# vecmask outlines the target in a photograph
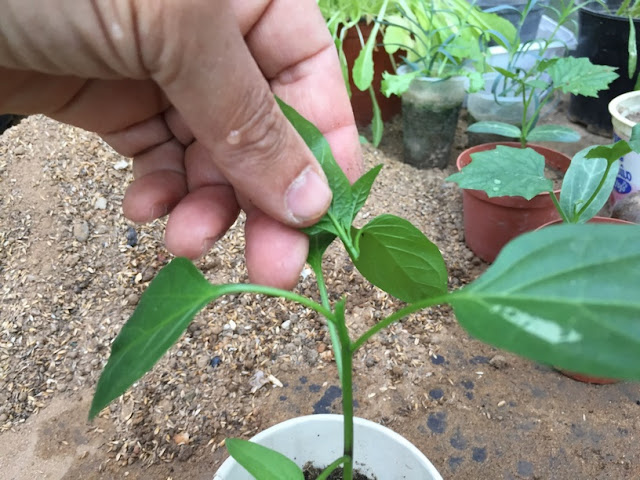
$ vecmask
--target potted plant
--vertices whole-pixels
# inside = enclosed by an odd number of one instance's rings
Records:
[[[384,22],[385,27],[384,44],[388,54],[395,54],[401,50],[405,52],[404,65],[394,74],[385,71],[381,88],[385,96],[397,95],[402,97],[404,161],[420,168],[444,168],[449,162],[450,153],[461,107],[467,91],[477,91],[482,85],[481,72],[484,68],[484,50],[490,39],[514,38],[515,28],[507,21],[495,15],[483,12],[462,0],[452,2],[419,0],[407,1],[398,1],[399,15],[388,16]]]
[[[563,57],[574,44],[575,38],[572,32],[565,26],[578,9],[572,0],[560,0],[558,8],[553,10],[556,14],[554,21],[545,16],[537,37],[525,39],[522,31],[534,9],[543,7],[535,0],[528,0],[520,13],[515,41],[504,41],[504,46],[498,45],[490,47],[487,63],[492,67],[499,67],[521,77],[526,77],[528,82],[537,81],[544,83],[549,80],[545,72],[535,68],[543,58]],[[521,127],[524,107],[519,82],[515,82],[494,69],[485,74],[485,84],[484,88],[469,95],[467,107],[469,115],[469,123],[480,121],[499,121]],[[469,146],[498,141],[495,135],[469,133]],[[530,90],[534,96],[548,95],[545,88]],[[540,116],[544,116],[557,102],[547,102],[545,110],[540,112]],[[530,120],[534,113],[531,109],[528,114]],[[540,101],[539,97],[534,101]]]
[[[358,126],[365,127],[370,124],[372,128],[373,144],[377,146],[381,140],[384,127],[383,122],[400,113],[400,103],[398,99],[385,97],[379,92],[383,72],[395,67],[395,59],[378,46],[381,42],[381,22],[386,16],[397,12],[394,2],[387,0],[318,0],[318,5],[325,19],[328,28],[334,40],[339,55],[344,79],[351,98],[351,103]]]
[[[487,151],[477,154],[471,164],[449,178],[464,188],[469,187],[483,191],[490,197],[503,194],[530,199],[539,194],[546,193],[551,200],[557,212],[559,219],[542,225],[541,229],[558,223],[581,224],[588,222],[630,224],[622,220],[596,216],[608,200],[614,186],[619,169],[620,158],[630,154],[640,155],[640,124],[633,127],[633,133],[629,132],[628,140],[619,140],[611,145],[591,146],[580,151],[573,158],[564,178],[559,194],[553,190],[553,182],[545,176],[545,158],[531,149],[527,155],[506,161],[500,156],[509,156],[508,147],[498,146],[494,155]],[[602,384],[615,383],[613,379],[586,375],[561,369],[563,373],[579,381]]]
[[[138,306],[113,343],[111,355],[98,383],[89,416],[94,417],[142,376],[184,332],[196,313],[208,303],[226,294],[257,293],[296,301],[327,318],[343,391],[342,441],[333,430],[323,440],[323,446],[339,451],[319,466],[324,471],[316,478],[326,480],[330,472],[341,466],[343,480],[353,480],[353,459],[359,455],[354,449],[354,432],[359,432],[353,418],[352,355],[374,335],[407,315],[437,304],[450,303],[459,321],[468,331],[482,340],[537,360],[544,360],[564,368],[586,373],[640,380],[640,337],[633,325],[640,316],[640,301],[635,293],[640,282],[640,228],[621,229],[615,225],[595,229],[590,224],[553,227],[525,235],[512,242],[496,262],[478,280],[459,290],[448,292],[446,268],[440,251],[420,231],[406,220],[390,215],[378,216],[359,229],[352,225],[353,219],[366,200],[380,167],[374,168],[351,186],[333,159],[328,144],[317,130],[288,106],[281,104],[283,110],[316,155],[326,174],[334,194],[328,213],[315,225],[305,229],[310,241],[308,261],[316,275],[320,294],[319,301],[291,292],[258,285],[243,284],[211,285],[187,259],[174,259],[160,271],[141,298]],[[347,297],[331,303],[321,267],[324,251],[338,237],[360,273],[371,282],[406,303],[402,308],[381,320],[356,339],[350,338],[345,319]],[[288,459],[278,452],[244,440],[227,440],[228,449],[236,461],[258,480],[304,480],[301,465],[314,458]],[[396,478],[440,478],[426,463],[407,460],[414,470],[394,474]],[[586,320],[579,322],[567,322],[567,314],[578,302]],[[592,320],[604,305],[612,312],[611,318],[596,322]],[[624,252],[609,247],[622,235],[629,248]],[[223,466],[215,480],[251,478],[246,476],[220,476],[229,471]],[[620,261],[627,261],[628,276],[619,276]],[[576,268],[567,276],[565,266],[569,260]],[[385,451],[372,452],[368,457],[384,456]],[[604,355],[591,356],[592,349],[600,349]],[[579,289],[565,288],[575,283],[582,285]],[[287,430],[298,439],[297,429]],[[367,448],[381,447],[370,441]],[[315,422],[323,425],[325,417]]]
[[[555,92],[572,93],[577,95],[596,96],[617,76],[612,67],[595,65],[585,58],[566,57],[539,60],[527,74],[519,74],[495,67],[504,77],[519,85],[518,92],[522,99],[523,109],[521,127],[501,122],[478,122],[469,126],[468,131],[477,133],[494,134],[520,141],[510,145],[508,150],[496,149],[497,143],[483,144],[463,151],[457,160],[457,166],[460,171],[480,152],[488,151],[487,155],[494,155],[503,162],[515,162],[531,155],[531,149],[543,154],[549,167],[560,171],[559,176],[567,169],[570,161],[568,157],[552,149],[531,144],[531,142],[573,142],[579,139],[579,134],[570,128],[558,125],[538,125],[540,113]],[[467,179],[463,188],[465,242],[479,257],[489,262],[493,261],[500,250],[509,240],[524,232],[532,230],[549,221],[556,219],[557,215],[549,195],[544,193],[529,200],[514,198],[505,193],[491,197],[469,186],[473,183]],[[495,185],[494,193],[503,191],[500,185]],[[544,73],[549,77],[544,81],[538,73]],[[455,175],[449,178],[461,178]]]
[[[636,33],[640,28],[640,2],[636,0],[603,0],[583,3],[579,11],[579,29],[577,49],[574,55],[588,58],[594,63],[615,67],[621,75],[611,85],[609,90],[595,98],[571,96],[567,117],[572,121],[585,125],[588,130],[601,136],[611,136],[612,132],[611,118],[608,114],[608,105],[615,97],[638,88],[637,52],[640,46]]]

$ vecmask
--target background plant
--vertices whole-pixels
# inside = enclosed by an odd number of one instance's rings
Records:
[[[516,30],[510,22],[492,13],[486,13],[464,0],[398,0],[396,7],[399,13],[394,15],[387,15],[382,22],[385,27],[384,44],[386,51],[392,55],[401,50],[405,52],[404,62],[409,71],[398,74],[385,73],[381,91],[387,96],[393,94],[400,95],[407,90],[411,81],[418,76],[422,76],[445,79],[452,76],[463,75],[470,78],[470,91],[476,91],[483,86],[482,73],[485,69],[486,49],[491,39],[501,43],[507,39],[514,40]]]
[[[224,295],[246,293],[277,296],[299,303],[320,314],[327,320],[343,392],[344,454],[326,469],[321,480],[333,469],[342,464],[345,479],[351,480],[353,435],[352,360],[354,353],[374,335],[393,323],[424,308],[443,303],[451,304],[461,325],[479,339],[530,358],[570,370],[594,375],[640,380],[640,299],[636,293],[640,281],[640,228],[611,225],[566,225],[524,235],[507,245],[494,264],[472,284],[452,292],[447,292],[447,273],[440,251],[421,232],[406,220],[390,215],[380,215],[359,229],[352,225],[356,215],[367,199],[380,166],[373,169],[351,186],[333,158],[329,146],[317,129],[289,107],[281,103],[281,107],[323,167],[334,194],[329,211],[316,225],[306,229],[310,242],[308,262],[315,272],[320,298],[315,300],[288,291],[252,284],[211,285],[191,262],[182,258],[176,258],[160,271],[142,296],[136,309],[113,343],[111,355],[99,380],[90,411],[91,419],[146,373],[177,340],[200,309]],[[321,267],[324,252],[336,238],[340,240],[360,273],[372,283],[403,301],[405,305],[373,326],[358,338],[351,339],[346,323],[346,298],[330,303]],[[302,472],[297,466],[277,453],[241,440],[228,440],[229,452],[259,480],[303,480]],[[611,249],[612,244],[624,244],[624,249]]]
[[[396,13],[395,1],[383,0],[318,0],[318,5],[324,17],[337,49],[339,55],[344,81],[351,96],[350,77],[357,88],[362,91],[368,91],[371,98],[373,109],[372,132],[374,146],[378,145],[382,137],[384,128],[380,110],[372,84],[374,76],[374,68],[373,53],[382,23],[386,15]],[[352,71],[349,71],[347,60],[343,48],[343,44],[347,34],[351,28],[355,30],[360,40],[361,50],[355,61]],[[361,20],[366,24],[374,24],[368,39],[364,38],[361,27]],[[394,62],[393,56],[391,57],[392,65]]]
[[[543,108],[553,97],[555,93],[571,94],[597,97],[599,91],[606,89],[612,81],[618,77],[614,67],[593,64],[586,58],[563,57],[539,60],[524,76],[521,72],[514,72],[498,67],[493,68],[517,86],[516,93],[522,97],[523,110],[521,127],[498,121],[481,121],[468,126],[468,132],[495,134],[518,140],[523,149],[529,142],[543,141],[572,142],[579,140],[580,136],[576,131],[569,127],[558,125],[537,125]],[[516,151],[513,155],[520,155]],[[546,76],[544,80],[542,74]]]
[[[482,190],[490,197],[503,196],[520,196],[529,200],[540,193],[548,192],[563,222],[568,223],[586,223],[602,209],[611,194],[619,168],[619,158],[631,152],[640,153],[640,124],[633,127],[630,141],[620,140],[610,145],[591,146],[577,153],[573,158],[563,180],[559,199],[554,193],[552,181],[546,178],[544,173],[545,165],[544,157],[531,148],[525,148],[517,158],[512,158],[512,148],[500,145],[493,151],[478,152],[472,155],[472,162],[460,171],[450,176],[446,179],[456,183],[462,188]]]

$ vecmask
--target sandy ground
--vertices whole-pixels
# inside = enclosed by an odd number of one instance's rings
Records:
[[[279,421],[303,414],[339,411],[336,374],[325,328],[312,314],[286,305],[235,297],[200,314],[183,338],[148,375],[90,424],[86,419],[93,388],[108,354],[108,346],[133,309],[142,290],[169,257],[162,245],[162,221],[143,227],[130,225],[121,215],[119,205],[130,174],[123,161],[96,137],[39,117],[32,117],[0,137],[0,324],[0,479],[210,479],[226,454],[221,446],[225,436],[248,436]],[[640,456],[636,447],[640,430],[640,386],[626,383],[598,387],[575,382],[549,368],[505,354],[472,339],[460,329],[448,307],[437,307],[416,315],[375,338],[355,361],[357,415],[385,424],[406,437],[428,456],[446,479],[640,479]],[[363,217],[389,211],[409,218],[441,247],[450,271],[451,289],[471,281],[486,267],[463,244],[459,191],[442,180],[453,171],[453,163],[443,171],[417,171],[402,163],[398,126],[391,125],[380,149],[365,148],[366,165],[384,164],[383,174],[363,212]],[[351,323],[356,331],[375,321],[377,311],[391,311],[393,300],[368,286],[350,269],[344,254],[333,248],[326,263],[332,272],[330,288],[349,297]],[[241,223],[199,265],[213,281],[244,281]],[[249,379],[259,370],[275,375],[284,386],[268,385],[250,394]],[[571,154],[590,142],[607,140],[587,135],[581,144],[560,147]],[[466,136],[460,133],[452,159],[466,145]],[[315,294],[307,279],[302,279],[298,290]],[[131,226],[137,232],[137,245],[129,246]],[[255,338],[265,339],[258,349]],[[561,110],[555,118],[565,121]]]

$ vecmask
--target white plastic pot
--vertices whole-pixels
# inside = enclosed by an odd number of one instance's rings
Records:
[[[393,431],[376,423],[360,418],[354,418],[354,467],[366,475],[373,476],[378,480],[442,480],[441,476],[432,464],[415,446]],[[291,459],[301,467],[310,461],[314,466],[324,468],[342,455],[342,441],[343,417],[339,415],[329,415],[321,414],[295,418],[276,425],[256,435],[250,440],[278,451]],[[228,458],[216,473],[213,480],[254,480],[234,459]]]
[[[633,91],[619,96],[613,99],[609,104],[609,111],[611,115],[614,134],[614,140],[622,139],[629,140],[631,135],[632,129],[640,119],[640,91]],[[612,205],[634,192],[640,190],[640,155],[634,152],[632,152],[620,158],[620,166],[612,194],[611,199]]]

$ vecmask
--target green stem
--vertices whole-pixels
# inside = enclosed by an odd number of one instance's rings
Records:
[[[326,480],[331,473],[340,465],[349,460],[349,458],[345,456],[342,456],[333,462],[323,470],[319,476],[318,475],[317,480]]]
[[[337,314],[337,320],[336,324],[341,345],[342,367],[342,380],[341,378],[342,392],[343,418],[344,422],[343,430],[344,444],[343,452],[345,459],[343,469],[343,480],[352,480],[353,474],[353,449],[354,431],[353,418],[354,414],[353,407],[353,387],[352,364],[352,357],[355,350],[352,350],[348,330],[345,321],[343,312]]]
[[[587,201],[578,212],[574,214],[574,218],[573,219],[576,223],[589,206],[595,199],[601,190],[604,185],[606,181],[611,168],[613,164],[612,162],[607,162],[607,166],[603,175],[596,189]]]
[[[550,190],[552,191],[549,191],[550,197],[564,224],[565,223],[571,223],[570,221],[561,207],[554,191]]]
[[[345,232],[337,218],[330,212],[328,212],[327,215],[336,229],[338,236],[344,244],[345,248],[352,259],[354,260],[358,258],[359,254],[353,245],[351,239],[351,233]]]
[[[317,303],[310,299],[286,290],[261,285],[251,284],[227,284],[225,285],[216,285],[217,296],[228,294],[247,293],[253,293],[262,294],[273,297],[281,297],[296,302],[313,310],[326,318],[333,325],[336,321],[335,316],[331,310]]]
[[[331,310],[325,281],[321,265],[322,259],[321,257],[316,261],[309,259],[310,264],[316,276],[316,280],[320,295],[322,304],[327,310]],[[328,327],[333,350],[340,381],[342,381],[342,365],[341,346],[336,326],[334,322],[328,321]]]
[[[351,351],[354,353],[375,334],[384,329],[393,323],[400,320],[404,317],[410,314],[428,307],[444,303],[447,303],[449,294],[445,294],[437,297],[428,298],[409,305],[387,317],[379,322],[357,339],[351,346]]]

